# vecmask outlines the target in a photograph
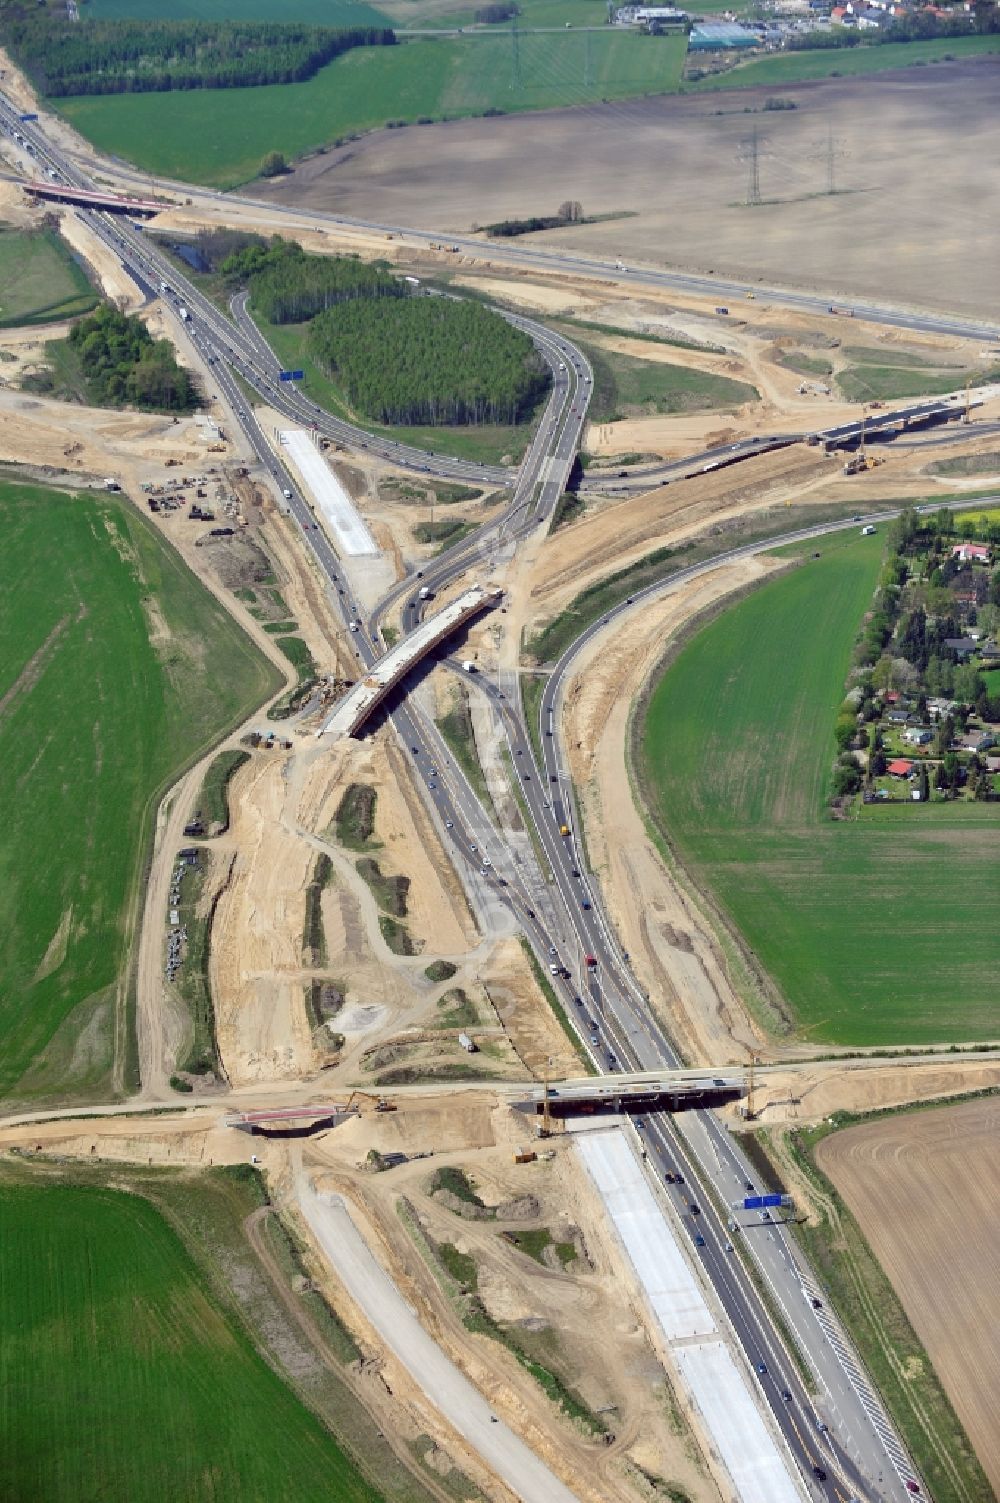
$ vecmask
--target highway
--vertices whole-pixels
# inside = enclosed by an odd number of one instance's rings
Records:
[[[543,964],[558,970],[552,981],[600,1070],[677,1068],[680,1062],[632,974],[584,861],[559,735],[560,696],[577,653],[624,610],[719,564],[717,560],[683,571],[592,625],[557,664],[546,686],[541,713],[542,765],[536,764],[515,680],[492,684],[478,674],[473,681],[489,696],[504,728],[524,798],[550,877],[498,832],[452,759],[432,721],[404,685],[386,712],[414,765],[416,777],[442,838],[448,841],[477,904],[498,904],[512,913]],[[748,1361],[760,1377],[761,1392],[801,1469],[806,1489],[829,1500],[904,1498],[914,1474],[842,1336],[811,1302],[812,1277],[784,1232],[772,1224],[739,1233],[821,1384],[822,1398],[815,1407],[734,1249],[725,1209],[754,1175],[714,1113],[697,1111],[679,1119],[649,1117],[640,1133],[650,1162],[680,1215],[690,1217],[688,1196],[697,1199],[703,1246],[692,1249],[727,1312]],[[164,295],[216,379],[251,448],[278,488],[292,492],[288,507],[328,581],[341,618],[364,623],[353,639],[362,672],[382,654],[380,624],[399,606],[404,633],[415,626],[422,612],[413,578],[403,580],[367,615],[359,609],[344,565],[272,452],[244,396],[238,377],[295,424],[314,426],[333,440],[436,476],[510,484],[510,473],[424,453],[340,423],[277,381],[278,364],[237,299],[231,322],[135,228],[102,211],[80,211],[149,298]],[[577,453],[593,380],[587,362],[571,343],[527,319],[509,317],[529,332],[552,371],[552,391],[506,507],[489,524],[423,569],[421,582],[436,596],[476,569],[490,576],[525,536],[546,530]],[[0,125],[21,131],[40,165],[86,187],[86,176],[0,97]],[[801,531],[723,555],[731,559],[857,524],[847,523]],[[513,257],[566,271],[595,265],[521,250]],[[714,282],[688,278],[694,291],[720,291]],[[686,1189],[666,1181],[683,1164]],[[955,332],[938,321],[903,325]],[[598,267],[596,273],[620,280],[624,273]],[[820,300],[799,298],[793,306],[813,307]]]

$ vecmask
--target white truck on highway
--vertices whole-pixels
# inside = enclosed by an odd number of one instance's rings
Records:
[[[182,321],[186,322],[190,321],[190,312],[183,306],[178,307],[178,314]]]

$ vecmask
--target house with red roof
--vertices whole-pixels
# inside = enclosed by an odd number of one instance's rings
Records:
[[[952,557],[963,563],[970,563],[974,562],[989,563],[990,559],[990,549],[986,545],[969,542],[963,542],[952,547],[951,551]]]
[[[891,776],[903,778],[908,776],[913,770],[914,764],[911,760],[899,758],[891,761],[887,764],[887,771]]]

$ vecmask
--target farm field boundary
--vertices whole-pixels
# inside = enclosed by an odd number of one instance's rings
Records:
[[[292,1237],[273,1234],[261,1179],[245,1165],[193,1175],[169,1169],[12,1161],[0,1165],[0,1194],[6,1224],[18,1232],[4,1243],[5,1288],[22,1291],[7,1307],[13,1324],[4,1344],[17,1402],[0,1421],[18,1428],[4,1436],[5,1480],[18,1496],[42,1496],[59,1503],[106,1492],[109,1477],[138,1503],[168,1496],[206,1503],[218,1498],[220,1471],[233,1494],[257,1502],[288,1494],[318,1503],[334,1494],[346,1503],[425,1503],[431,1496],[395,1456],[349,1388],[347,1365],[357,1353],[349,1334],[317,1293],[293,1296],[290,1289],[303,1264]],[[220,1432],[214,1418],[220,1406],[232,1421]],[[88,1403],[78,1402],[85,1360]],[[34,1312],[38,1323],[24,1326],[24,1312]]]
[[[834,821],[823,809],[832,761],[831,732],[857,627],[869,603],[881,552],[877,539],[824,539],[822,551],[719,615],[686,644],[652,690],[643,713],[634,718],[632,752],[648,813],[699,888],[707,892],[745,942],[755,964],[771,978],[803,1035],[821,1042],[867,1045],[959,1042],[992,1030],[990,940],[969,923],[967,892],[988,888],[1000,807],[996,805],[927,805],[919,821]]]
[[[18,1099],[43,1099],[57,1088],[63,1101],[83,1100],[119,1087],[133,1065],[129,957],[142,877],[150,846],[152,810],[178,775],[279,686],[277,676],[238,626],[142,517],[119,497],[68,494],[22,485],[0,486],[0,513],[5,537],[0,598],[0,692],[5,698],[0,744],[6,775],[0,786],[0,812],[5,832],[5,881],[0,892],[0,994],[5,1043],[0,1092]],[[36,860],[40,845],[50,853],[44,865]]]
[[[996,1116],[996,1093],[987,1093],[977,1101],[933,1103],[858,1116],[843,1113],[817,1127],[755,1134],[756,1147],[778,1165],[778,1181],[788,1180],[782,1165],[787,1158],[792,1174],[806,1178],[815,1214],[795,1223],[794,1232],[815,1271],[823,1291],[855,1343],[934,1498],[944,1503],[979,1503],[994,1496],[968,1436],[930,1359],[934,1354],[922,1343],[909,1318],[897,1289],[876,1253],[877,1243],[908,1236],[904,1225],[886,1219],[881,1235],[872,1241],[873,1225],[863,1226],[826,1170],[840,1135],[869,1131],[907,1134],[901,1124],[957,1110],[963,1112],[989,1107]],[[885,1162],[883,1187],[894,1173]]]

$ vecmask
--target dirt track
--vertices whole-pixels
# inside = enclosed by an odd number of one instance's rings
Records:
[[[1000,1198],[1000,1155],[996,1152],[1000,1125],[1000,1102],[994,1098],[862,1124],[827,1137],[817,1148],[817,1160],[854,1213],[888,1275],[965,1428],[994,1489],[1000,1490],[1000,1430],[995,1399],[1000,1388],[1000,1347],[996,1339],[996,1313],[1000,1303],[1000,1242],[997,1237],[996,1208]]]
[[[628,211],[636,217],[526,237],[518,243],[690,268],[815,288],[825,296],[864,297],[997,317],[995,196],[1000,165],[995,148],[995,100],[1000,61],[993,59],[929,67],[876,77],[780,87],[797,109],[759,115],[762,206],[745,208],[747,172],[743,145],[750,131],[744,108],[759,110],[776,89],[649,99],[605,106],[375,133],[306,162],[288,177],[254,185],[254,195],[371,220],[457,232],[508,217],[553,213],[561,198],[578,198],[588,214]],[[826,149],[830,130],[834,138],[837,195],[826,196]]]

